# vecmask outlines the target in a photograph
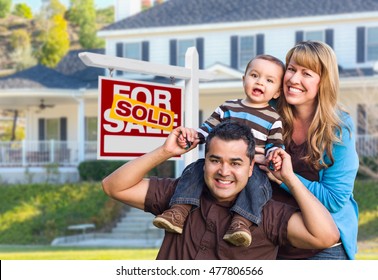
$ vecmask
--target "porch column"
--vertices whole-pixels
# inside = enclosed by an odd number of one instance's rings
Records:
[[[77,129],[78,129],[77,133],[78,137],[77,136],[78,152],[78,159],[79,163],[83,161],[84,161],[85,149],[85,123],[84,125],[85,119],[84,101],[83,97],[77,97],[76,99],[78,103],[78,120]]]

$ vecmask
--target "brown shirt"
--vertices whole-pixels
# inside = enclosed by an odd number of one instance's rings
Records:
[[[276,258],[279,245],[287,244],[287,224],[290,217],[298,209],[285,204],[270,200],[263,208],[263,219],[260,226],[251,225],[252,239],[252,244],[248,248],[233,246],[222,239],[230,224],[232,217],[229,210],[233,202],[225,203],[218,203],[210,194],[207,187],[204,187],[199,208],[196,208],[191,211],[188,217],[182,234],[175,234],[166,232],[162,245],[158,254],[157,259],[171,259],[175,260],[184,259],[199,259],[203,260],[208,259],[260,259],[264,260]],[[178,179],[170,179],[168,178],[160,179],[153,177],[150,181],[145,203],[145,211],[157,215],[169,208],[169,202],[174,192]]]
[[[311,181],[319,181],[319,173],[303,160],[303,157],[308,154],[307,149],[307,141],[300,145],[296,145],[293,141],[292,143],[286,145],[286,150],[291,156],[293,167],[294,172],[299,175]],[[322,250],[310,249],[301,249],[295,248],[289,245],[280,247],[278,254],[278,259],[305,259],[314,256]],[[296,207],[299,206],[293,196],[273,182],[272,181],[273,199],[289,204]]]

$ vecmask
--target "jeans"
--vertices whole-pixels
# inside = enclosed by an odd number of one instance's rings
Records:
[[[261,213],[263,207],[272,196],[272,189],[267,175],[255,165],[254,166],[252,176],[250,177],[246,186],[239,194],[234,204],[230,210],[240,215],[258,225],[261,223],[262,216]],[[200,159],[193,163],[192,163],[185,168],[176,188],[175,192],[170,201],[170,206],[177,204],[189,204],[199,208],[200,204],[200,198],[202,191],[202,187],[205,186],[203,169],[204,163],[204,159]]]
[[[348,260],[348,257],[345,250],[343,245],[341,244],[336,246],[335,246],[325,249],[324,250],[309,258],[306,260]]]

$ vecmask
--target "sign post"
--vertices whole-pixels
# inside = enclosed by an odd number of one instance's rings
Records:
[[[112,70],[119,70],[166,77],[185,80],[185,85],[184,94],[185,100],[184,104],[185,120],[184,126],[195,128],[199,126],[198,116],[199,108],[198,104],[199,96],[199,81],[208,81],[214,79],[214,74],[208,71],[198,69],[198,53],[195,47],[191,47],[186,51],[185,67],[156,64],[155,63],[131,59],[98,54],[86,52],[79,53],[79,58],[88,66],[104,68]],[[198,149],[195,149],[185,154],[184,159],[185,166],[198,158]]]

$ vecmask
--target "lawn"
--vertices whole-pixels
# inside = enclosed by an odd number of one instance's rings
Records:
[[[68,247],[36,246],[20,246],[0,245],[0,259],[3,260],[155,260],[158,250],[159,249],[128,249],[120,248],[122,249],[108,248],[90,248]],[[355,258],[358,260],[378,260],[378,246],[376,242],[371,244],[364,244]]]

